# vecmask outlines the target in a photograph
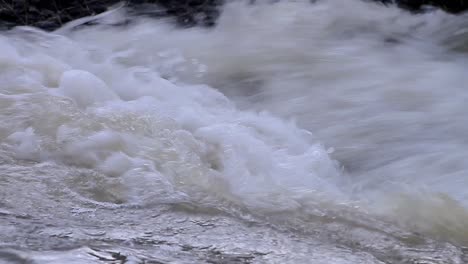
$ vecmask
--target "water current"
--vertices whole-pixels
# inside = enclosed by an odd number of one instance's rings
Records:
[[[355,263],[450,264],[468,263],[468,47],[468,15],[454,16],[438,10],[416,15],[400,9],[357,0],[324,0],[313,3],[307,1],[251,2],[233,1],[225,5],[215,28],[179,28],[169,19],[153,19],[128,14],[124,8],[113,9],[96,17],[80,19],[50,33],[24,26],[0,33],[0,263],[280,263],[351,264]]]

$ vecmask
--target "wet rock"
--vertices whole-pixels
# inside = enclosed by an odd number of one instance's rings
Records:
[[[182,26],[191,26],[196,25],[213,26],[219,14],[219,8],[225,0],[129,0],[125,1],[119,0],[0,0],[0,29],[9,28],[20,25],[24,25],[33,26],[47,30],[53,30],[72,20],[101,13],[105,11],[111,6],[123,2],[125,3],[132,14],[154,17],[159,17],[168,16],[175,17],[178,24]],[[387,5],[396,4],[400,7],[415,12],[423,11],[425,6],[430,6],[437,7],[452,13],[459,13],[468,10],[468,0],[366,0],[383,3]],[[317,0],[311,0],[312,3]]]
[[[222,4],[223,0],[129,0],[125,1],[117,0],[0,0],[0,28],[10,28],[14,26],[23,25],[33,26],[48,30],[53,30],[72,20],[101,13],[107,10],[110,6],[118,4],[123,2],[133,14],[150,16],[154,17],[171,16],[175,17],[179,25],[186,26],[190,26],[198,24],[208,26],[214,25],[215,21],[219,14],[218,6]]]
[[[411,11],[418,12],[423,11],[425,7],[435,7],[440,8],[448,12],[453,13],[460,13],[468,10],[468,1],[464,0],[373,0],[376,1],[381,2],[385,4],[396,4],[400,7]]]

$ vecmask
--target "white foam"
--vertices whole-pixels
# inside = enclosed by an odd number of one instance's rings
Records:
[[[63,73],[63,74],[60,80],[60,89],[64,96],[69,97],[76,102],[76,104],[82,107],[89,106],[96,103],[101,102],[112,100],[116,100],[118,97],[109,89],[105,83],[96,76],[91,73],[85,71],[79,70],[71,70]]]
[[[8,106],[1,112],[6,114],[12,106],[15,110],[8,125],[1,128],[9,135],[9,146],[16,150],[16,158],[44,161],[51,160],[68,166],[94,169],[102,175],[110,178],[99,180],[94,184],[102,184],[102,193],[109,193],[108,189],[119,190],[117,202],[124,198],[128,202],[151,202],[189,197],[188,199],[210,201],[222,198],[250,206],[278,209],[299,206],[288,195],[298,189],[334,193],[339,193],[337,187],[326,178],[339,178],[340,170],[317,141],[306,131],[299,128],[293,123],[282,120],[268,114],[239,110],[223,94],[211,87],[199,84],[193,85],[172,82],[165,79],[148,64],[136,66],[114,60],[123,52],[109,52],[98,45],[74,43],[77,47],[73,56],[59,50],[68,41],[60,38],[51,38],[46,47],[22,40],[21,35],[16,39],[7,40],[17,43],[12,54],[28,46],[27,55],[17,54],[18,58],[11,61],[20,64],[25,76],[32,76],[25,84],[36,84],[20,98],[15,95],[18,91],[7,85],[3,87],[9,94],[4,99]],[[94,188],[82,187],[77,184],[77,192],[82,193],[89,189],[91,197],[115,197],[101,194]],[[118,178],[123,187],[116,187],[112,178]],[[103,57],[98,61],[90,54],[97,52]],[[126,60],[132,60],[132,52],[128,52]],[[9,68],[13,69],[18,66],[11,62]],[[18,132],[23,126],[27,130]]]
[[[35,133],[33,128],[29,127],[23,131],[15,132],[8,136],[7,140],[14,144],[15,156],[20,159],[31,160],[37,161],[40,160],[41,149],[40,148],[40,143]]]
[[[6,77],[0,88],[6,95],[0,113],[9,121],[1,126],[1,135],[12,135],[9,142],[20,152],[42,153],[40,158],[48,157],[56,162],[94,169],[110,177],[126,179],[129,200],[137,200],[134,196],[156,197],[147,190],[156,188],[149,178],[164,186],[155,193],[170,196],[170,191],[177,190],[196,200],[223,198],[243,204],[273,209],[300,206],[301,195],[313,192],[325,194],[339,202],[352,199],[373,201],[405,186],[429,185],[433,191],[452,192],[458,199],[466,202],[466,141],[464,137],[467,128],[463,119],[466,108],[466,55],[456,53],[445,43],[457,30],[442,30],[464,26],[464,17],[454,17],[438,12],[415,16],[395,8],[387,8],[362,1],[329,0],[310,5],[309,1],[282,1],[276,4],[247,5],[237,2],[227,5],[215,29],[195,29],[177,30],[167,22],[141,19],[126,27],[93,26],[74,31],[73,25],[53,34],[22,32],[0,38],[0,45],[7,51],[0,54],[0,64]],[[27,41],[31,34],[45,34],[47,41]],[[21,135],[30,126],[34,134]],[[26,96],[18,98],[25,90],[17,87],[28,87]],[[331,155],[322,145],[336,149]]]

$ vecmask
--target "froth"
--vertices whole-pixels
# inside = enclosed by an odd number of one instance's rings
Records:
[[[177,30],[165,21],[140,18],[123,27],[111,27],[105,23],[78,29],[71,25],[52,34],[19,29],[0,38],[0,45],[4,51],[0,56],[2,101],[0,114],[9,124],[0,126],[0,134],[18,158],[51,161],[98,171],[100,176],[118,180],[124,201],[140,202],[156,201],[162,198],[187,199],[212,205],[221,200],[268,210],[294,209],[323,194],[336,203],[357,201],[385,208],[406,188],[426,188],[431,192],[448,193],[464,206],[467,202],[466,183],[466,126],[463,118],[466,111],[466,55],[453,49],[465,40],[459,29],[466,25],[466,16],[454,17],[438,11],[421,15],[412,15],[396,8],[388,8],[363,1],[329,0],[310,5],[309,1],[281,1],[276,4],[248,5],[239,1],[226,5],[218,25],[212,29],[194,29]],[[327,151],[323,145],[336,149]]]
[[[33,159],[39,162],[52,161],[74,167],[97,170],[102,177],[110,177],[105,182],[116,182],[111,178],[117,178],[122,188],[111,188],[120,193],[116,202],[152,202],[180,197],[180,192],[194,201],[225,199],[250,206],[274,209],[275,199],[285,200],[289,193],[309,191],[339,193],[338,189],[331,181],[340,179],[340,170],[320,144],[310,133],[297,127],[293,122],[287,122],[269,114],[240,110],[220,92],[206,85],[191,85],[165,80],[151,64],[135,65],[131,63],[134,50],[130,45],[126,51],[108,50],[101,48],[99,42],[82,44],[63,37],[51,36],[46,45],[42,42],[26,41],[31,34],[46,34],[28,31],[19,33],[13,38],[5,38],[4,44],[12,49],[12,55],[1,59],[9,82],[2,87],[5,93],[3,115],[11,114],[8,126],[2,127],[2,131],[7,137],[7,147],[15,151],[17,159]],[[22,71],[22,85],[30,89],[26,92],[13,89],[21,82],[15,78],[18,71]],[[75,47],[73,55],[61,50],[64,43],[69,43]],[[297,206],[291,197],[289,201],[281,207]],[[109,197],[97,195],[94,187],[92,197]]]

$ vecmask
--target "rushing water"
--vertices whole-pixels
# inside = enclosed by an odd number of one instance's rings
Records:
[[[121,8],[101,15],[91,26],[79,26],[91,19],[80,19],[50,34],[31,28],[17,28],[0,34],[0,263],[293,263],[334,264],[356,263],[459,264],[468,263],[468,119],[468,17],[451,15],[438,11],[415,15],[398,9],[355,0],[325,0],[312,4],[304,0],[250,5],[239,1],[227,4],[215,28],[176,29],[170,21],[131,17]]]

